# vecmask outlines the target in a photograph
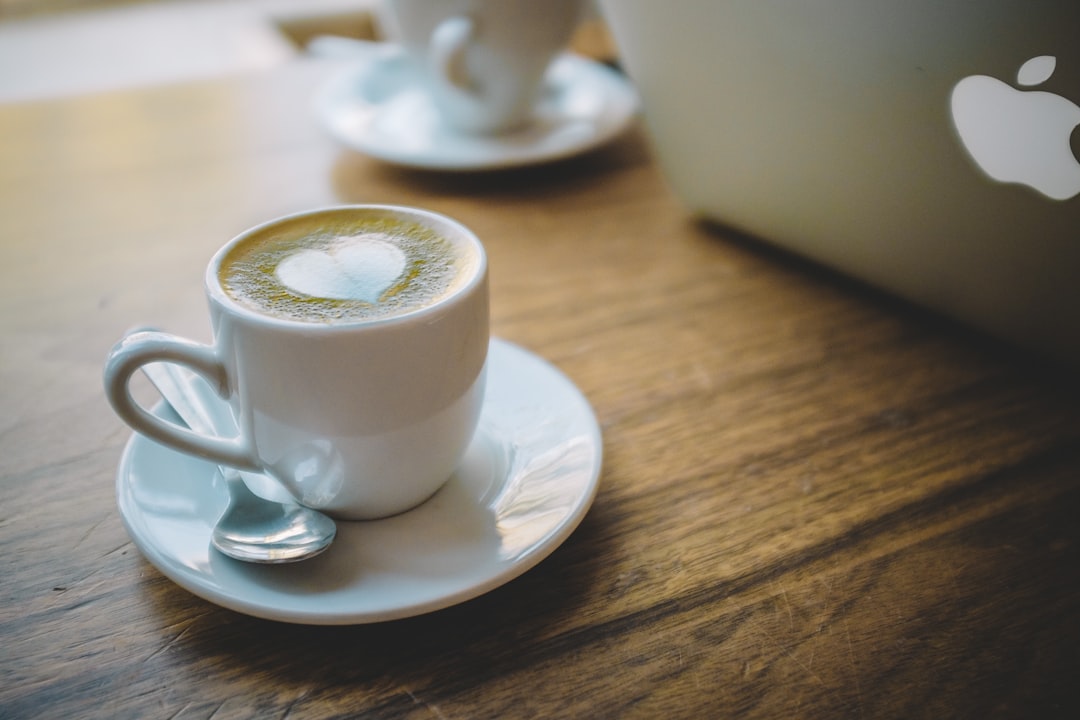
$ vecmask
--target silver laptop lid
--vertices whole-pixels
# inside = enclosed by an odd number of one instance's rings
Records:
[[[643,96],[646,123],[669,183],[692,211],[785,247],[1022,344],[1080,366],[1080,106],[1080,4],[1073,1],[965,0],[721,0],[600,0],[625,65]]]

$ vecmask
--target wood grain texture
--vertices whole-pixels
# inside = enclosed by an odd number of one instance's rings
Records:
[[[1076,717],[1080,632],[1080,394],[1071,375],[727,229],[695,223],[669,193],[639,129],[590,156],[545,167],[483,175],[437,175],[393,169],[334,145],[309,116],[309,95],[334,65],[302,62],[267,74],[0,109],[0,673],[0,717],[337,718]],[[592,402],[604,428],[605,464],[597,502],[575,534],[547,560],[519,579],[464,605],[410,620],[346,628],[301,627],[258,620],[210,605],[172,584],[138,554],[120,524],[113,488],[116,464],[129,433],[104,402],[100,377],[104,353],[127,326],[146,321],[205,341],[209,336],[200,284],[204,265],[215,248],[249,225],[291,211],[340,202],[400,202],[447,213],[475,229],[490,251],[493,333],[541,353],[568,374]]]

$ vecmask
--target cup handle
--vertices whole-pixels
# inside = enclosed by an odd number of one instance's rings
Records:
[[[130,332],[114,346],[107,358],[104,371],[104,382],[107,399],[121,419],[135,430],[173,449],[242,470],[257,471],[261,469],[249,442],[244,439],[242,429],[239,436],[233,438],[205,435],[153,415],[137,403],[131,395],[129,384],[132,375],[144,365],[154,362],[171,362],[187,367],[205,378],[218,394],[224,397],[228,394],[228,381],[224,366],[218,358],[214,348],[163,332],[140,330]]]
[[[475,27],[474,21],[466,16],[455,16],[442,21],[432,33],[430,45],[430,60],[435,77],[442,79],[452,88],[471,94],[477,93],[478,89],[468,74],[465,53],[474,33]]]

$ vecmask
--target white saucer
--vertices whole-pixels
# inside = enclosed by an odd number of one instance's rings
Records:
[[[463,135],[446,128],[399,48],[391,45],[359,55],[354,66],[329,81],[316,96],[315,111],[321,122],[337,140],[349,147],[386,162],[413,168],[462,171],[506,168],[551,161],[578,154],[608,142],[628,126],[638,108],[638,96],[629,81],[610,68],[570,53],[558,57],[548,72],[546,90],[537,108],[535,121],[523,130],[492,137]]]
[[[118,505],[128,532],[144,556],[172,581],[206,600],[255,617],[306,624],[357,624],[398,619],[440,609],[476,597],[524,573],[545,558],[568,537],[588,511],[597,490],[602,454],[602,436],[590,405],[568,378],[541,358],[504,341],[492,340],[488,364],[488,382],[480,427],[458,471],[436,495],[413,511],[378,521],[340,522],[336,541],[324,554],[292,565],[253,565],[229,559],[210,547],[211,527],[224,510],[228,495],[214,465],[167,449],[137,434],[128,441],[117,475]]]

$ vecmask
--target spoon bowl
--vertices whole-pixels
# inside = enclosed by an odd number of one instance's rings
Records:
[[[272,502],[255,495],[246,485],[238,472],[230,468],[221,468],[228,488],[230,502],[227,510],[218,521],[212,533],[212,543],[220,552],[233,558],[256,563],[287,563],[303,560],[319,554],[329,546],[336,534],[336,526],[333,520],[321,513],[297,504]]]

